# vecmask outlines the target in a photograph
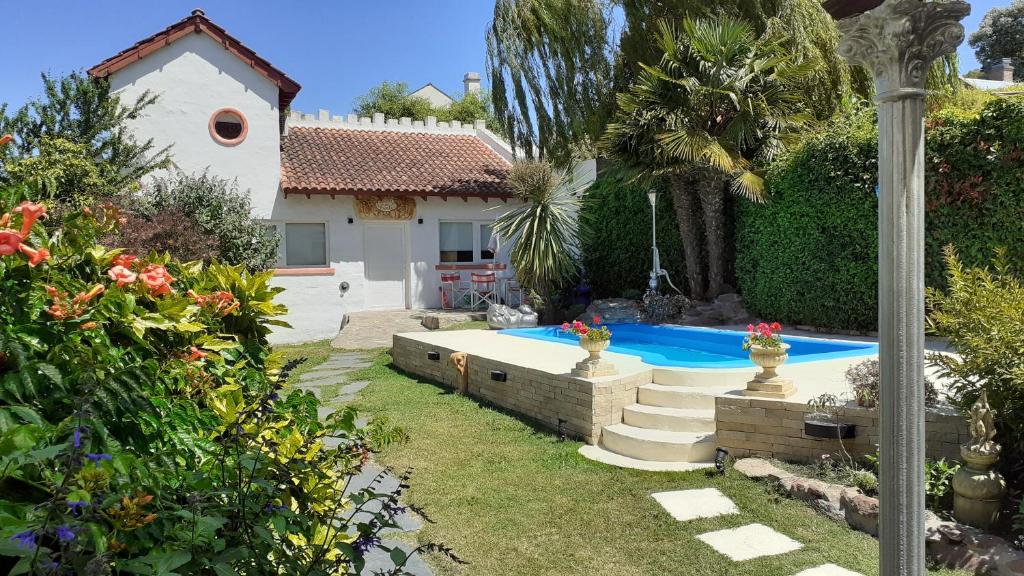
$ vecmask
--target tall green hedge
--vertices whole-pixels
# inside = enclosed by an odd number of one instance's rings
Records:
[[[770,167],[766,178],[770,197],[766,204],[742,203],[737,213],[737,278],[748,309],[756,315],[784,322],[841,328],[872,329],[877,326],[877,200],[875,196],[877,136],[872,115],[863,113],[834,125]],[[968,267],[988,263],[996,246],[1006,246],[1011,263],[1024,262],[1024,98],[992,100],[978,115],[944,111],[929,116],[926,155],[926,284],[943,287],[942,246],[954,244]]]
[[[581,249],[586,276],[592,288],[594,296],[599,298],[618,297],[631,290],[644,291],[648,284],[651,262],[650,206],[647,196],[648,187],[630,184],[619,177],[600,177],[589,190],[580,216],[588,225],[581,239]],[[673,282],[680,287],[685,286],[685,266],[679,234],[670,194],[660,189],[657,206],[658,221],[657,232],[662,265],[669,273]]]

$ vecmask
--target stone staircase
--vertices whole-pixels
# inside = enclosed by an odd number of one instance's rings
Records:
[[[733,387],[722,387],[648,384],[638,388],[638,402],[623,409],[623,423],[604,426],[599,446],[583,446],[580,451],[586,457],[609,464],[625,467],[659,471],[685,471],[712,466],[716,447],[715,428],[715,397],[729,391]]]

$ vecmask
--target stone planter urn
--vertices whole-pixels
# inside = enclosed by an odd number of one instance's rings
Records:
[[[744,391],[744,395],[771,398],[786,398],[796,393],[796,389],[791,380],[785,379],[778,375],[776,369],[784,364],[788,357],[789,344],[783,343],[777,348],[769,348],[758,345],[752,345],[749,350],[749,356],[751,361],[762,369],[752,380],[747,383],[747,387]]]
[[[957,521],[981,529],[989,528],[997,522],[1002,505],[1002,499],[1006,489],[1006,484],[1002,475],[994,468],[999,459],[1001,446],[993,441],[996,434],[994,423],[995,411],[987,404],[987,392],[983,390],[977,402],[972,406],[970,420],[971,442],[961,447],[961,455],[965,463],[956,473],[951,481],[954,492],[954,516]]]
[[[586,378],[592,378],[617,374],[617,371],[613,364],[601,358],[600,353],[608,348],[610,344],[610,340],[593,340],[582,334],[579,338],[580,347],[587,351],[589,355],[588,358],[578,363],[571,373],[574,376]]]

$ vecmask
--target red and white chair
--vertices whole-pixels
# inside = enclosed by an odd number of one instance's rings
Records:
[[[475,309],[482,304],[489,306],[498,304],[499,295],[496,288],[497,282],[495,272],[488,272],[486,273],[471,273],[470,291],[471,301],[471,308]]]
[[[440,289],[442,309],[449,310],[463,306],[469,295],[469,287],[462,281],[460,273],[457,272],[453,273],[442,273]]]

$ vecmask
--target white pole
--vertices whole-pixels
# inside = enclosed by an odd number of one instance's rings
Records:
[[[651,217],[652,239],[652,270],[649,282],[649,289],[652,291],[657,291],[659,280],[660,261],[657,247],[656,236],[656,209],[657,193],[653,188],[647,194],[651,208],[652,218]]]
[[[924,354],[924,105],[926,76],[932,60],[952,51],[963,39],[964,31],[959,21],[971,11],[968,4],[955,0],[944,4],[917,0],[886,0],[882,5],[864,14],[838,22],[842,34],[839,53],[853,63],[864,65],[874,75],[879,118],[879,267],[880,421],[880,571],[883,576],[923,576],[926,570],[924,520],[925,409],[923,380]]]

